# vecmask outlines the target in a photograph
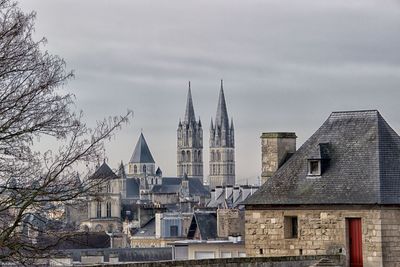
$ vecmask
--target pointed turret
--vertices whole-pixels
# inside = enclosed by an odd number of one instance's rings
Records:
[[[122,161],[121,162],[119,166],[118,173],[118,177],[125,179],[126,178],[126,174],[124,165]]]
[[[191,91],[191,87],[190,82],[189,80],[189,85],[187,99],[185,115],[184,122],[190,124],[193,122],[195,122],[195,115],[192,98]]]

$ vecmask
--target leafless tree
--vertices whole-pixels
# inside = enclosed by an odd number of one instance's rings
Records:
[[[44,51],[45,38],[35,42],[33,37],[35,13],[24,14],[16,4],[10,0],[0,0],[0,262],[9,261],[27,264],[32,259],[44,257],[49,248],[67,236],[65,231],[60,231],[60,226],[56,218],[65,203],[77,200],[80,196],[90,194],[97,185],[90,179],[80,181],[77,177],[77,168],[79,164],[84,166],[98,160],[103,152],[103,141],[109,139],[115,130],[128,121],[132,114],[129,110],[125,115],[109,118],[98,122],[95,128],[89,128],[83,121],[82,112],[75,112],[74,96],[69,93],[62,93],[60,89],[74,74],[66,71],[65,62],[59,57]],[[58,148],[45,152],[41,152],[33,146],[45,137],[57,140]],[[32,229],[46,233],[55,242],[39,242],[32,237]],[[30,226],[26,230],[23,226]]]

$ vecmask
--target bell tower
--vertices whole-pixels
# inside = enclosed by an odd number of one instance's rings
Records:
[[[189,84],[186,107],[185,116],[183,121],[179,121],[177,132],[177,176],[180,177],[187,175],[188,178],[197,178],[203,181],[203,134],[201,120],[196,121],[192,98],[191,91],[191,85],[189,80]]]

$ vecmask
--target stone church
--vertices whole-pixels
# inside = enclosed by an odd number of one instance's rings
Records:
[[[235,185],[235,158],[234,131],[233,120],[229,121],[223,87],[223,83],[221,79],[221,85],[216,115],[215,119],[215,123],[211,119],[209,149],[210,156],[209,161],[209,178],[208,182],[210,189],[220,186]],[[179,122],[177,132],[177,177],[184,177],[185,173],[189,178],[197,178],[205,183],[203,175],[203,134],[202,125],[200,119],[196,121],[191,91],[190,82],[189,86],[184,120]]]

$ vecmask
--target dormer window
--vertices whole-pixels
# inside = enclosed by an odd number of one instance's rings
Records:
[[[308,160],[308,175],[311,176],[320,176],[321,174],[321,160]]]

